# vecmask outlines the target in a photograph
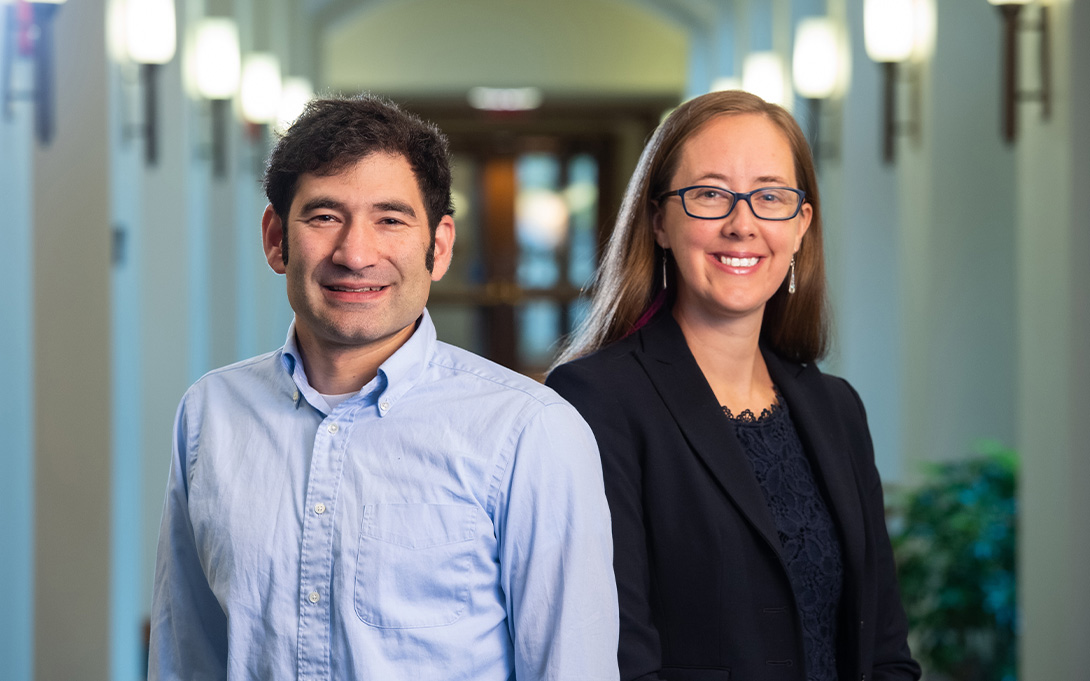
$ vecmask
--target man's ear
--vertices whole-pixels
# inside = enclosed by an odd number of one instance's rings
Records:
[[[445,274],[449,268],[451,262],[453,247],[455,240],[455,224],[453,218],[448,215],[441,219],[436,229],[434,243],[434,259],[431,274],[432,281],[439,281]]]
[[[284,274],[286,270],[284,259],[284,245],[283,241],[286,237],[283,225],[280,218],[269,203],[266,207],[262,217],[262,238],[264,251],[269,265],[277,274]]]

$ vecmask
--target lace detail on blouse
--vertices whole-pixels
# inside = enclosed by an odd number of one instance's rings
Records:
[[[780,396],[777,390],[776,394],[777,402],[775,402],[768,407],[762,409],[760,415],[755,417],[751,409],[744,409],[739,415],[735,416],[728,406],[722,405],[721,407],[725,415],[733,421],[747,423],[757,423],[771,418],[772,414],[780,409]]]
[[[786,403],[777,392],[777,402],[756,417],[747,409],[735,418],[725,406],[723,411],[731,420],[738,438],[747,454],[775,521],[790,581],[799,610],[803,630],[807,681],[837,681],[836,661],[837,617],[843,577],[841,551],[836,529],[788,411]]]

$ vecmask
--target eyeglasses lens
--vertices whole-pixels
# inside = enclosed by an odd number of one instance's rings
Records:
[[[785,188],[762,188],[746,194],[735,194],[715,187],[694,187],[684,192],[682,196],[685,210],[695,217],[711,219],[722,218],[729,214],[736,200],[745,200],[757,218],[776,220],[790,219],[797,211],[802,199],[800,194]]]

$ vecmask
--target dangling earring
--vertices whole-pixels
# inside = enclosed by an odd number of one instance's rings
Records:
[[[790,267],[789,288],[788,287],[789,294],[794,294],[796,291],[795,261],[794,254],[790,263]]]
[[[664,291],[668,288],[667,275],[667,265],[668,253],[669,249],[663,249],[662,266],[662,290]]]

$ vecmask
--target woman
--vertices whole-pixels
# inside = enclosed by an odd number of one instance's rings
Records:
[[[825,353],[827,338],[820,205],[811,155],[798,125],[785,110],[746,92],[716,92],[691,100],[674,111],[653,135],[629,185],[597,282],[590,313],[546,381],[583,413],[598,439],[613,522],[621,623],[619,658],[622,679],[805,681],[916,679],[920,674],[906,643],[907,629],[884,522],[882,492],[862,403],[846,381],[822,374],[813,363]]]

